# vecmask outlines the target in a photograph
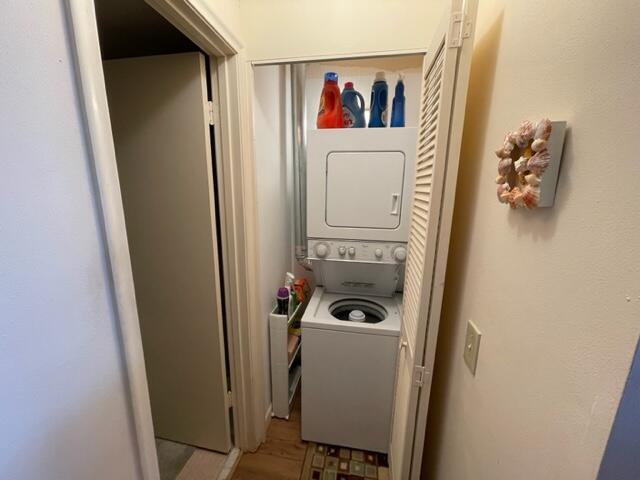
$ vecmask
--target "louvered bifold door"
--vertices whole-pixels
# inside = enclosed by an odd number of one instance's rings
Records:
[[[414,196],[412,207],[403,302],[403,322],[399,348],[390,453],[393,480],[419,479],[426,418],[442,297],[457,173],[471,52],[472,19],[475,19],[475,0],[465,3],[454,0],[434,36],[424,60],[417,148]]]

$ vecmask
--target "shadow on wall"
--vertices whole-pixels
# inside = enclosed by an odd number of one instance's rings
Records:
[[[477,190],[482,182],[477,181],[480,175],[480,165],[478,152],[493,151],[492,145],[485,145],[484,127],[488,121],[490,100],[493,94],[497,55],[502,29],[503,13],[501,13],[481,39],[477,40],[474,49],[471,67],[455,205],[442,314],[428,417],[421,479],[438,478],[438,466],[437,461],[444,446],[439,441],[442,436],[444,409],[448,401],[447,394],[447,384],[450,374],[452,354],[455,350],[454,340],[459,337],[458,330],[463,325],[455,325],[452,320],[458,317],[459,284],[463,284],[464,266],[467,262],[468,252],[466,246],[469,240],[470,228],[473,223],[469,215],[474,213],[472,206],[477,196]]]

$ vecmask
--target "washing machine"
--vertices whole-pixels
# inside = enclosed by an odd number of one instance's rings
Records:
[[[302,319],[302,438],[306,440],[379,452],[388,451],[398,347],[402,318],[402,295],[397,291],[401,285],[406,257],[410,206],[413,192],[416,138],[416,131],[412,128],[392,129],[351,129],[310,131],[308,135],[307,160],[307,246],[317,285]]]
[[[401,295],[396,295],[389,297],[354,295],[327,292],[323,287],[317,287],[302,319],[302,439],[377,452],[387,452],[389,440],[398,340],[401,324]]]

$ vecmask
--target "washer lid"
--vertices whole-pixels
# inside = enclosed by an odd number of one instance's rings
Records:
[[[393,297],[375,297],[350,294],[329,293],[322,287],[317,287],[314,292],[302,319],[302,328],[310,328],[393,336],[399,336],[401,322],[401,294]],[[358,311],[365,317],[361,322],[356,319],[361,318]],[[350,320],[349,316],[357,318]]]

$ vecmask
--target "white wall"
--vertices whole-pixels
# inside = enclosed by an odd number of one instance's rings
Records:
[[[429,46],[430,34],[439,23],[445,0],[351,0],[347,2],[340,0],[241,0],[240,5],[241,20],[248,58],[252,60],[270,60],[274,59],[319,56],[330,56],[379,51],[414,49],[424,49]]]
[[[22,480],[140,479],[117,327],[113,310],[101,227],[75,83],[63,2],[39,0],[30,2],[12,1],[3,5],[0,33],[0,236],[0,408],[0,478]]]
[[[412,56],[378,58],[312,63],[307,65],[306,72],[306,83],[305,87],[307,112],[307,124],[310,129],[315,128],[319,102],[324,81],[324,72],[333,71],[339,74],[339,85],[342,90],[346,81],[354,81],[354,88],[362,94],[365,99],[365,107],[368,112],[370,108],[371,88],[374,81],[376,72],[384,70],[389,88],[389,99],[388,124],[391,118],[392,102],[399,73],[404,74],[405,94],[405,122],[407,127],[417,127],[423,55],[412,55]]]
[[[241,48],[244,44],[242,32],[240,9],[240,0],[189,0],[189,2],[199,11],[206,15],[208,21],[215,25],[222,28],[221,34],[226,36],[230,40],[237,43]]]
[[[258,215],[260,305],[261,317],[265,321],[264,356],[263,366],[267,380],[265,387],[265,413],[271,403],[268,316],[275,304],[275,297],[278,287],[283,286],[285,275],[292,267],[292,240],[290,182],[288,178],[288,147],[290,137],[287,132],[289,114],[287,108],[287,75],[285,66],[255,67],[254,90],[254,121],[257,211]]]
[[[640,99],[637,89],[640,67],[640,38],[636,20],[640,14],[640,3],[630,0],[617,3],[543,0],[535,5],[523,0],[481,0],[480,5],[444,303],[426,442],[424,479],[468,480],[584,480],[595,479],[640,331],[640,204],[637,191],[640,180],[637,145]],[[512,211],[497,202],[494,182],[497,160],[493,153],[506,133],[524,119],[536,120],[544,116],[568,121],[569,127],[555,208],[532,211]],[[472,318],[483,333],[476,376],[471,375],[462,361],[465,324]]]

